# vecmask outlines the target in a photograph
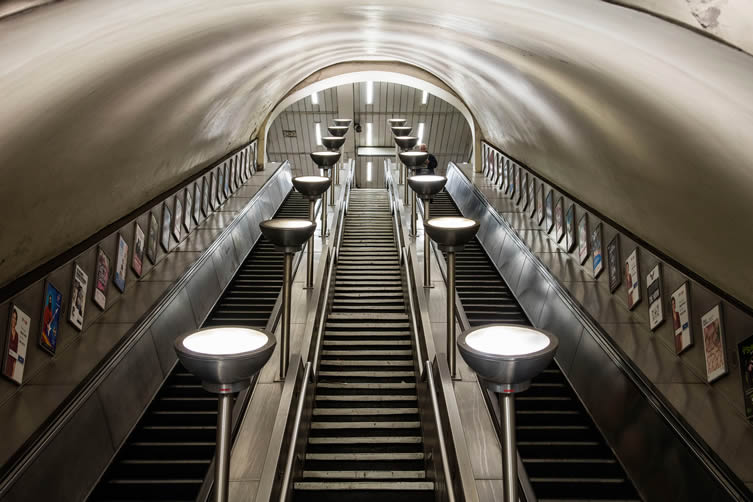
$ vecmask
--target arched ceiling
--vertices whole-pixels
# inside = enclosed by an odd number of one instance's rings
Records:
[[[79,242],[253,136],[272,108],[299,82],[320,69],[344,61],[398,61],[433,73],[462,99],[475,118],[483,136],[645,240],[751,306],[753,270],[747,258],[753,243],[749,220],[753,215],[753,140],[753,59],[748,55],[651,16],[614,5],[590,1],[516,0],[447,2],[390,0],[363,2],[351,0],[246,1],[174,0],[81,0],[56,3],[0,21],[0,190],[4,217],[0,222],[0,285]]]

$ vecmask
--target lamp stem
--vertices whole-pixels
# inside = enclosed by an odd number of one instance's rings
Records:
[[[324,238],[328,234],[327,225],[327,220],[328,212],[326,204],[326,190],[321,197],[321,237]]]
[[[454,306],[455,294],[455,251],[448,251],[447,255],[448,267],[448,279],[446,315],[447,319],[447,353],[449,370],[452,378],[456,378],[456,361],[455,310]]]
[[[307,259],[306,282],[306,288],[310,290],[313,286],[314,249],[314,240],[313,235],[308,239],[307,248]],[[309,199],[309,220],[313,222],[315,217],[315,205],[316,199]]]
[[[424,213],[424,288],[431,288],[431,273],[430,260],[431,254],[430,239],[426,231],[426,224],[430,218],[430,203],[429,199],[423,199]]]
[[[411,236],[415,237],[417,234],[417,197],[415,191],[412,191],[411,204]]]
[[[407,183],[407,171],[408,167],[403,164],[403,172],[402,176],[404,185],[404,205],[408,206],[409,202],[409,186]]]
[[[230,444],[231,423],[232,415],[232,394],[227,393],[218,395],[218,412],[216,440],[215,467],[214,498],[214,502],[228,502],[229,482]]]
[[[515,420],[515,398],[513,393],[504,393],[499,393],[499,401],[501,417],[501,424],[503,431],[503,449],[502,453],[504,481],[504,502],[518,502],[517,487],[517,460]]]
[[[292,264],[293,253],[284,253],[284,268],[282,306],[283,310],[282,317],[282,328],[280,350],[280,380],[284,380],[287,372],[289,357],[290,331],[291,311],[291,286]]]
[[[334,206],[335,204],[335,166],[332,166],[329,170],[329,176],[331,180],[330,189],[329,187],[330,193],[330,206]]]

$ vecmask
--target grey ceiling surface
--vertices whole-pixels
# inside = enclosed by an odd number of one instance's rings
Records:
[[[348,133],[348,138],[354,140],[346,145],[346,158],[356,158],[357,184],[362,187],[378,187],[384,184],[383,169],[385,157],[353,157],[354,148],[365,146],[394,147],[391,130],[386,120],[395,117],[405,118],[413,128],[413,134],[418,134],[420,124],[424,124],[422,141],[437,158],[439,165],[446,166],[449,161],[465,162],[470,158],[472,143],[470,127],[462,113],[443,100],[428,93],[424,104],[423,91],[403,85],[376,81],[371,84],[373,90],[371,104],[367,104],[367,82],[343,85],[317,93],[318,104],[313,104],[311,94],[287,107],[272,123],[269,130],[266,149],[269,159],[273,161],[289,160],[294,170],[309,174],[315,167],[309,156],[309,152],[321,150],[322,146],[316,144],[315,128],[318,122],[323,135],[327,135],[327,126],[332,124],[333,118],[349,118],[361,125],[361,133],[355,133],[352,126]],[[342,113],[338,108],[338,93],[350,93],[352,98],[353,113]],[[370,181],[367,175],[368,162],[372,162],[372,175]],[[372,128],[369,142],[368,128]]]
[[[304,77],[337,62],[372,59],[413,64],[441,78],[464,102],[477,121],[480,134],[643,239],[748,304],[753,306],[753,268],[750,264],[753,175],[753,59],[746,54],[655,17],[610,4],[583,0],[470,0],[465,2],[317,0],[263,2],[191,0],[81,0],[56,3],[0,21],[0,179],[3,216],[0,226],[0,284],[64,251],[250,138],[277,102]]]

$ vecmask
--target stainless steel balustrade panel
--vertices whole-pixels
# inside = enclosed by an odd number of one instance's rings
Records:
[[[162,311],[160,315],[152,324],[150,328],[157,354],[165,375],[171,370],[177,359],[173,346],[175,338],[194,330],[199,326],[196,321],[187,292],[184,287],[178,294],[174,300]]]
[[[202,325],[206,317],[213,307],[222,290],[220,287],[213,260],[206,260],[196,272],[190,282],[186,285],[185,289],[190,301],[191,309],[194,315],[194,320],[197,326]]]
[[[585,328],[552,288],[548,288],[540,313],[535,324],[542,329],[557,333],[559,344],[557,352],[557,361],[565,374],[570,374],[571,366],[580,342],[581,337]],[[531,275],[535,274],[531,269]],[[539,280],[539,284],[544,282]]]

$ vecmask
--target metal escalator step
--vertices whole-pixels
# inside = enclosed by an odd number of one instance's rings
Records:
[[[370,471],[348,470],[340,470],[336,471],[303,471],[303,477],[307,479],[323,478],[350,479],[356,480],[357,479],[425,479],[426,475],[425,470],[403,471]]]
[[[331,481],[325,482],[312,482],[304,481],[293,484],[296,490],[333,490],[337,491],[344,490],[350,491],[365,490],[433,490],[434,486],[433,482],[425,481],[420,482],[414,481],[391,481],[385,482],[347,481],[335,482]]]

